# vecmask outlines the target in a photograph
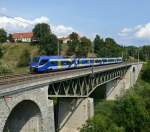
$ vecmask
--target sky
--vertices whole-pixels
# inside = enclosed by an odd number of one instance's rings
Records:
[[[94,40],[95,35],[98,34],[103,38],[110,37],[114,38],[120,45],[132,45],[139,46],[147,44],[150,44],[150,0],[12,0],[0,0],[0,28],[4,28],[8,32],[12,33],[13,32],[26,32],[31,31],[35,24],[44,22],[50,24],[52,32],[56,34],[59,38],[60,37],[66,36],[72,32],[78,32],[82,36],[86,36]],[[15,19],[10,18],[5,16],[13,16]]]

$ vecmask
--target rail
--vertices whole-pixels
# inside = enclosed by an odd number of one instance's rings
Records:
[[[48,73],[36,74],[28,74],[30,73],[26,74],[13,74],[15,75],[11,74],[11,75],[0,76],[0,86],[14,83],[17,83],[30,80],[42,78],[50,77],[62,74],[74,72],[78,70],[79,71],[88,70],[92,68],[93,67],[85,67],[87,68],[73,69],[65,70],[61,71],[57,71]],[[125,66],[125,64],[113,64],[113,65],[97,66],[94,67],[94,69],[104,68],[105,67],[106,69],[112,66],[118,66],[122,65]]]

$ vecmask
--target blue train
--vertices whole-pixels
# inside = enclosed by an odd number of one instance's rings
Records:
[[[38,56],[33,58],[30,64],[30,72],[35,73],[47,72],[52,71],[63,70],[67,69],[76,68],[89,67],[93,65],[95,66],[102,65],[114,64],[118,63],[122,63],[122,59],[121,57],[115,58],[66,58],[59,56]]]

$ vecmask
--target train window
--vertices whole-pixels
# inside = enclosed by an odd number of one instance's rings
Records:
[[[106,62],[107,62],[107,59],[104,59],[101,61]]]
[[[70,65],[71,63],[71,61],[61,61],[61,65]]]
[[[99,63],[99,60],[94,61],[97,63]]]
[[[53,66],[57,66],[58,65],[58,61],[51,61],[51,65]]]
[[[67,61],[66,63],[67,65],[71,65],[73,63],[71,61]]]
[[[101,64],[102,61],[101,60],[97,60],[94,62],[99,63]]]
[[[39,65],[43,65],[47,63],[49,60],[47,59],[43,59],[45,60],[41,60],[39,64]]]
[[[78,60],[78,64],[82,64],[82,60]]]
[[[38,63],[39,61],[39,57],[34,57],[32,61],[33,62]]]

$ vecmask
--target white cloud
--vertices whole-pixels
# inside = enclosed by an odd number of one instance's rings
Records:
[[[3,16],[4,17],[0,17],[0,28],[3,28],[9,32],[16,32],[31,31],[34,25],[38,23],[45,22],[43,23],[47,23],[49,22],[48,18],[42,16],[42,17],[34,19],[35,20],[30,20],[24,19],[20,17],[14,17],[14,19]]]
[[[146,24],[145,25],[140,27],[136,33],[135,31],[135,35],[137,38],[146,39],[150,39],[150,23]]]
[[[149,23],[142,25],[138,25],[131,28],[124,28],[117,34],[121,37],[118,37],[118,39],[120,42],[121,43],[126,43],[127,45],[127,43],[131,45],[132,44],[136,45],[140,45],[148,43],[150,43],[150,23]]]
[[[32,27],[33,28],[35,24],[40,23],[46,23],[50,24],[51,27],[53,33],[57,35],[59,37],[65,36],[69,34],[74,31],[75,31],[72,27],[61,25],[55,25],[51,24],[50,23],[48,18],[44,16],[42,16],[38,18],[36,18],[32,20],[25,19],[20,17],[15,17],[14,19],[3,16],[1,17],[0,18],[0,28],[4,28],[6,30],[10,33],[15,32],[25,32],[32,31]]]
[[[127,33],[132,31],[132,29],[130,28],[124,28],[124,30],[123,28],[121,32],[123,33]]]
[[[75,31],[72,27],[66,27],[63,25],[58,25],[56,26],[52,26],[52,30],[54,33],[55,34],[60,37],[62,37],[68,35],[72,32]]]
[[[126,36],[131,32],[134,30],[131,28],[123,28],[120,33],[117,34],[120,36]]]
[[[138,25],[134,27],[135,31],[139,30],[142,26],[143,25]]]
[[[150,23],[148,23],[144,25],[138,25],[132,28],[124,28],[119,32],[121,33],[118,33],[119,36],[124,37],[130,37],[128,36],[132,37],[131,36],[135,38],[136,38],[140,39],[138,38],[143,39],[150,39]]]

